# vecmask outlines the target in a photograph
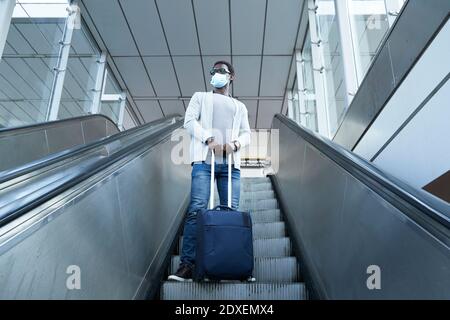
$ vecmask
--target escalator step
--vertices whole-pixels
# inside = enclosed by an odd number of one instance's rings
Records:
[[[296,257],[260,257],[254,259],[254,271],[253,275],[256,279],[257,282],[295,282],[299,280],[299,268]],[[171,274],[175,273],[178,268],[180,260],[180,256],[172,256],[170,270]]]
[[[275,199],[268,199],[266,200],[246,201],[240,201],[240,206],[241,210],[246,211],[250,211],[268,209],[278,209],[278,201]]]
[[[285,223],[283,222],[275,222],[271,223],[257,223],[253,225],[253,238],[256,239],[263,239],[282,238],[286,236]]]
[[[266,176],[267,177],[242,177],[241,180],[242,182],[255,183],[259,183],[270,182],[270,178]]]
[[[286,257],[292,255],[292,247],[291,242],[289,238],[285,237],[286,238],[268,239],[264,239],[254,240],[253,244],[254,256],[257,257]]]
[[[261,190],[263,191],[245,192],[241,192],[240,198],[240,202],[241,204],[244,202],[251,201],[268,200],[272,200],[276,199],[275,194],[273,190]],[[218,205],[220,201],[220,198],[218,192],[216,191],[214,195],[215,204]]]
[[[161,299],[166,300],[302,300],[306,299],[305,288],[303,283],[284,283],[280,284],[272,283],[224,283],[220,284],[214,283],[198,283],[192,282],[188,283],[164,282],[161,289]]]
[[[254,211],[250,213],[251,215],[252,220],[253,224],[260,223],[265,223],[278,222],[282,221],[281,213],[279,209],[274,209],[276,210],[270,210]]]
[[[280,257],[291,256],[292,252],[291,243],[289,238],[276,238],[272,239],[259,239],[253,241],[254,253],[254,257]],[[183,241],[183,237],[179,237],[179,249],[177,253],[180,255]]]
[[[271,183],[260,183],[256,184],[248,183],[241,183],[241,191],[248,192],[262,191],[266,191],[273,190]]]
[[[281,221],[277,222],[263,223],[254,223],[252,228],[253,238],[254,239],[265,239],[282,238],[286,236],[286,234],[285,223]]]
[[[262,190],[264,191],[246,192],[241,192],[241,194],[240,201],[249,199],[254,200],[274,199],[275,199],[275,194],[273,190]]]

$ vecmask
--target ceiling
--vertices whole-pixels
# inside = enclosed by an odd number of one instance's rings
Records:
[[[236,80],[233,86],[233,95],[245,103],[249,112],[251,128],[269,128],[274,114],[286,111],[285,91],[292,68],[294,50],[297,44],[303,0],[131,0],[81,0],[82,15],[101,48],[109,52],[108,63],[123,89],[127,91],[129,104],[140,121],[148,122],[171,113],[184,113],[193,92],[210,90],[208,71],[216,60],[228,59],[236,68]]]

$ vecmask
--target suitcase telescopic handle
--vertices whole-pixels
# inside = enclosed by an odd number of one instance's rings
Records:
[[[214,194],[215,168],[214,163],[215,165],[215,154],[214,150],[215,149],[211,150],[211,170],[210,189],[210,193],[209,208],[212,209],[214,208]],[[230,209],[231,207],[231,197],[232,191],[231,176],[232,172],[231,171],[231,166],[232,154],[231,152],[228,156],[228,162],[227,160],[228,170],[228,176],[227,201],[227,205]]]

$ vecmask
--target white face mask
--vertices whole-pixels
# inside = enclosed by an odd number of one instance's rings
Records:
[[[216,89],[222,88],[228,84],[228,75],[226,74],[222,74],[217,72],[212,76],[210,84],[216,88],[218,88]]]

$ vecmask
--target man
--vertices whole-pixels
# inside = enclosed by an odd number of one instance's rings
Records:
[[[232,154],[232,208],[237,209],[239,204],[240,190],[240,150],[250,143],[250,130],[248,118],[248,112],[244,104],[230,96],[230,84],[235,80],[235,72],[233,66],[225,61],[217,61],[210,72],[212,76],[210,84],[214,87],[213,92],[196,92],[191,99],[185,115],[184,126],[191,135],[190,154],[192,169],[191,196],[184,228],[180,265],[176,273],[169,276],[169,280],[180,281],[192,281],[193,271],[195,267],[196,232],[196,216],[198,212],[207,208],[210,192],[211,166],[211,152],[215,153],[215,175],[221,205],[227,205],[228,154]]]

